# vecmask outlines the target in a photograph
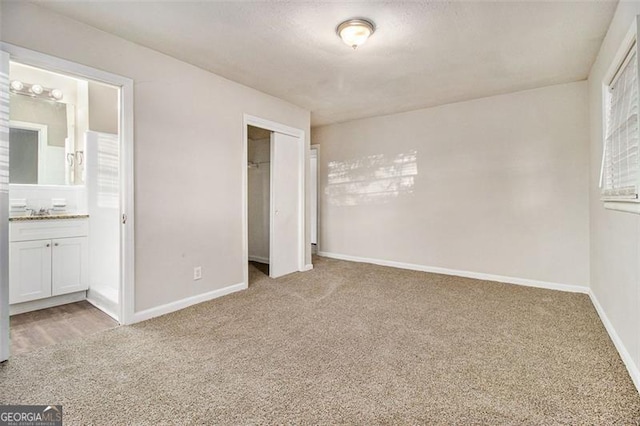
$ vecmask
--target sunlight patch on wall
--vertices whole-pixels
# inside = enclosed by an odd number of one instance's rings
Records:
[[[328,165],[328,184],[324,191],[330,204],[340,206],[352,206],[364,204],[380,204],[389,202],[405,194],[412,194],[415,181],[415,177],[418,173],[416,149],[393,156],[386,156],[382,154],[371,155],[363,158],[340,161],[331,161]]]
[[[9,173],[9,88],[9,74],[3,70],[0,73],[0,193],[8,193]]]
[[[85,181],[89,189],[89,204],[99,208],[112,209],[119,209],[120,204],[119,197],[120,180],[119,169],[120,164],[119,153],[119,139],[118,135],[90,131],[86,133],[86,162],[87,164],[85,170],[87,174]]]
[[[99,139],[100,141],[98,149],[98,206],[106,208],[119,208],[119,141],[117,135],[113,135],[101,134]]]

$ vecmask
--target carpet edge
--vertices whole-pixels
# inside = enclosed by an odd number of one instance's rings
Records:
[[[248,288],[247,284],[243,282],[208,292],[192,296],[134,313],[131,324],[136,323],[160,316],[186,308],[190,306],[204,302],[230,294],[236,292],[244,290]]]
[[[337,253],[320,251],[317,255],[335,259],[373,264],[417,271],[447,275],[511,284],[576,293],[589,294],[589,287],[571,284],[567,284],[522,278],[490,274],[470,271],[450,269],[446,268],[415,264],[387,260],[346,255]]]
[[[595,308],[598,315],[614,345],[622,360],[628,372],[637,391],[640,393],[640,371],[634,362],[632,357],[625,345],[612,324],[598,300],[594,292],[591,289],[588,294]]]

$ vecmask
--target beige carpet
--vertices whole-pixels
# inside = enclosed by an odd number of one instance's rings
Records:
[[[67,424],[246,424],[269,423],[317,424],[337,423],[348,424],[636,424],[640,418],[640,398],[587,296],[318,258],[313,271],[272,281],[253,268],[251,289],[140,324],[102,332],[85,339],[60,344],[15,357],[0,368],[0,403],[63,404]]]

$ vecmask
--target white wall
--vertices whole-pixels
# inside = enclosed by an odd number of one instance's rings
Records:
[[[243,282],[242,241],[242,174],[246,165],[243,161],[243,113],[249,114],[302,129],[309,133],[310,113],[299,107],[220,77],[165,55],[132,43],[25,2],[2,3],[1,37],[3,41],[134,79],[135,149],[136,268],[135,310],[140,311]],[[193,267],[198,265],[203,267],[203,280],[192,281]],[[310,246],[306,257],[310,260]]]
[[[264,263],[269,263],[269,257],[270,207],[270,138],[265,139],[248,140],[248,161],[258,166],[248,169],[248,235],[249,259]]]
[[[590,123],[591,135],[590,186],[591,289],[632,361],[631,369],[635,368],[635,380],[639,380],[638,371],[640,363],[640,215],[609,210],[605,210],[600,199],[599,179],[602,150],[602,91],[603,78],[632,22],[640,12],[640,2],[620,2],[600,51],[589,76]]]
[[[89,105],[88,116],[88,120],[89,130],[102,133],[117,134],[119,122],[118,118],[119,108],[118,98],[119,94],[116,88],[103,84],[92,82],[88,82],[88,101]]]
[[[586,82],[578,82],[447,105],[439,107],[315,128],[312,134],[312,143],[321,145],[320,178],[321,215],[320,232],[320,251],[330,253],[570,285],[589,286],[588,204],[588,103]]]

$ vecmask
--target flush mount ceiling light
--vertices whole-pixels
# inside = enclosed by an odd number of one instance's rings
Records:
[[[355,49],[366,42],[369,37],[375,32],[375,26],[371,21],[363,19],[351,19],[341,23],[337,28],[336,31],[344,43]]]

